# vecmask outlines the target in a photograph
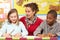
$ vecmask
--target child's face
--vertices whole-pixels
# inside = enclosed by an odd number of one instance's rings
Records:
[[[15,12],[11,14],[10,14],[9,18],[11,22],[12,23],[16,23],[18,19],[16,12]]]
[[[48,13],[47,18],[46,20],[49,25],[53,25],[53,24],[56,20],[56,19],[53,14],[49,14]]]

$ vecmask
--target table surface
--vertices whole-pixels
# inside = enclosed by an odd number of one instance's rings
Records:
[[[0,37],[0,40],[60,40],[60,37],[44,37],[40,38],[42,37],[32,36],[25,36],[23,37],[12,37],[12,38]]]

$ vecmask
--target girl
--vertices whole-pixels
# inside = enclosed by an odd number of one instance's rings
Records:
[[[11,9],[8,14],[8,20],[7,21],[3,23],[0,33],[0,36],[6,37],[17,36],[24,36],[28,35],[28,33],[24,26],[22,22],[19,22],[19,20],[18,13],[16,9]]]

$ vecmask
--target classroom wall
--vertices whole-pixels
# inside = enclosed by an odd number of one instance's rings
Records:
[[[60,17],[59,19],[60,15],[60,9],[58,8],[60,8],[59,4],[60,6],[59,2],[60,2],[59,0],[51,0],[53,1],[47,0],[0,0],[0,22],[3,22],[7,17],[6,16],[10,10],[10,9],[15,8],[17,9],[19,16],[20,17],[24,16],[25,14],[25,8],[23,6],[28,3],[34,2],[38,4],[39,10],[39,12],[37,14],[38,17],[44,20],[46,19],[46,15],[48,11],[52,9],[57,11],[58,14],[57,21],[60,22]],[[20,6],[19,4],[20,2]],[[21,15],[22,15],[23,16],[21,16]]]

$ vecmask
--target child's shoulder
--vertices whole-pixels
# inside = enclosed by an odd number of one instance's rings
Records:
[[[23,25],[23,22],[19,21],[19,24],[22,25]]]
[[[20,20],[19,25],[20,28],[24,26],[24,25]]]
[[[47,24],[46,20],[45,20],[39,25],[42,26],[46,26]]]
[[[6,25],[7,24],[9,24],[8,20],[6,20],[2,23]]]
[[[46,24],[48,22],[46,20],[42,20],[44,21],[40,24]]]
[[[60,26],[60,23],[58,22],[55,23]]]
[[[55,27],[60,27],[60,23],[56,21],[54,24]]]

